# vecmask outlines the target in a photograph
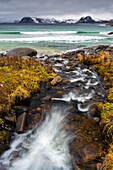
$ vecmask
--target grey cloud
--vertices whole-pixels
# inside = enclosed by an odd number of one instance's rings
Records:
[[[75,16],[80,16],[87,13],[88,14],[93,14],[93,16],[97,15],[98,14],[99,16],[103,16],[103,13],[108,13],[113,19],[113,0],[90,0],[0,0],[0,18],[5,18],[5,20],[11,20],[20,19],[25,16],[31,16],[42,17],[40,16],[47,17],[57,17],[70,16],[68,17],[69,19],[71,15]]]

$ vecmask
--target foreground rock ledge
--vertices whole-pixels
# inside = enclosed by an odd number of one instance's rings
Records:
[[[11,56],[18,57],[16,56],[20,57],[24,56],[28,56],[32,57],[37,55],[37,51],[31,48],[15,48],[11,50],[10,49],[7,53],[7,56]]]

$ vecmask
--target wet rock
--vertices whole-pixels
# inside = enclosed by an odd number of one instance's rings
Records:
[[[27,56],[31,56],[29,57],[36,56],[37,55],[37,51],[31,48],[15,48],[11,50],[10,49],[7,53],[7,56],[16,56],[14,57],[20,56],[18,57]]]
[[[14,109],[16,110],[16,115],[17,117],[21,115],[23,113],[28,111],[28,108],[24,106],[18,106]]]
[[[0,118],[0,130],[4,129],[5,127],[5,120],[2,118]]]
[[[45,85],[45,88],[49,90],[51,87],[50,81],[49,83],[48,81]]]
[[[0,53],[0,58],[4,57],[6,56],[2,53]]]
[[[7,115],[4,117],[6,121],[12,124],[14,124],[16,121],[16,116]]]
[[[113,47],[108,47],[107,46],[106,51],[113,51]]]
[[[91,116],[94,116],[95,114],[96,109],[94,104],[92,104],[89,108],[88,114]]]
[[[94,54],[101,51],[105,51],[107,47],[108,48],[110,46],[104,45],[97,45],[99,46],[94,46],[90,48],[86,49],[86,52],[90,54],[92,54],[90,53]]]
[[[75,71],[75,68],[71,67],[69,68],[65,68],[67,69],[66,72]]]
[[[98,69],[94,66],[92,66],[91,69],[92,71],[96,71]]]
[[[8,132],[4,130],[5,131],[0,131],[0,155],[4,153],[3,152],[7,150],[8,149],[9,149],[10,140],[10,136]]]
[[[62,60],[57,60],[54,62],[55,64],[58,63],[62,64]]]
[[[62,80],[63,79],[59,76],[55,77],[51,82],[52,87],[53,86],[56,85],[56,84],[61,82]]]
[[[98,123],[100,120],[98,117],[94,117],[93,120]]]
[[[109,32],[108,35],[113,35],[113,32]]]
[[[74,64],[74,63],[69,61],[67,64],[67,66],[73,66]]]
[[[103,168],[102,167],[102,163],[98,163],[96,164],[97,170],[102,170]]]
[[[16,126],[16,131],[19,133],[23,133],[25,129],[26,123],[27,113],[25,111],[24,113],[20,115],[17,119]]]
[[[74,169],[77,170],[83,170],[80,168],[75,164],[75,165]]]
[[[82,157],[83,162],[86,162],[91,161],[97,158],[98,157],[100,157],[102,153],[102,149],[101,145],[97,144],[93,143],[95,144],[91,143],[93,144],[89,144],[82,148],[80,152],[80,156]]]
[[[57,58],[61,56],[57,54],[56,54],[52,57]]]
[[[110,46],[104,45],[100,45],[96,47],[96,51],[97,51],[100,50],[98,51],[104,50],[108,47]]]
[[[14,151],[9,155],[8,159],[12,160],[11,161],[19,157],[19,152],[18,151]]]
[[[51,100],[52,97],[49,95],[45,97],[44,96],[43,100],[47,100],[47,101]]]
[[[64,80],[60,83],[62,84],[66,84],[71,82],[68,80]]]

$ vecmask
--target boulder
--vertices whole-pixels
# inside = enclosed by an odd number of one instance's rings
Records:
[[[51,82],[51,85],[54,85],[52,86],[56,85],[56,84],[61,82],[62,80],[63,79],[59,76],[55,77]]]
[[[42,99],[47,101],[51,100],[52,97],[49,95],[45,97]]]
[[[33,49],[29,48],[15,48],[11,50],[10,49],[7,53],[7,56],[12,56],[17,57],[17,56],[21,57],[24,56],[28,56],[32,57],[37,55],[37,51]]]
[[[113,35],[113,32],[109,32],[108,35]]]
[[[81,149],[80,153],[79,153],[82,158],[83,162],[86,162],[91,161],[97,158],[98,157],[100,157],[102,153],[102,146],[100,144],[92,143],[90,144],[89,144],[85,146]]]
[[[27,113],[25,111],[24,113],[20,115],[17,119],[16,126],[16,131],[19,133],[23,133],[25,129],[26,123]]]
[[[95,104],[91,104],[93,105],[90,105],[89,109],[88,114],[89,115],[92,117],[93,116],[95,116],[96,108],[95,109]]]
[[[7,122],[13,125],[14,123],[15,125],[16,117],[17,116],[13,116],[9,114],[4,117],[6,121]]]

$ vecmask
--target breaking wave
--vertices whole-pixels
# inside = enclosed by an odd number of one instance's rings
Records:
[[[37,37],[33,37],[25,38],[27,37],[23,38],[0,38],[0,43],[1,41],[10,42],[30,42],[28,43],[37,42],[42,42],[40,41],[44,42],[42,41],[51,42],[60,42],[65,43],[63,42],[67,43],[82,42],[93,40],[99,40],[104,39],[107,37],[92,36],[81,36],[77,35],[73,36],[74,35],[66,36],[67,35],[63,36],[62,35],[60,36],[48,36],[42,37],[44,36]]]

